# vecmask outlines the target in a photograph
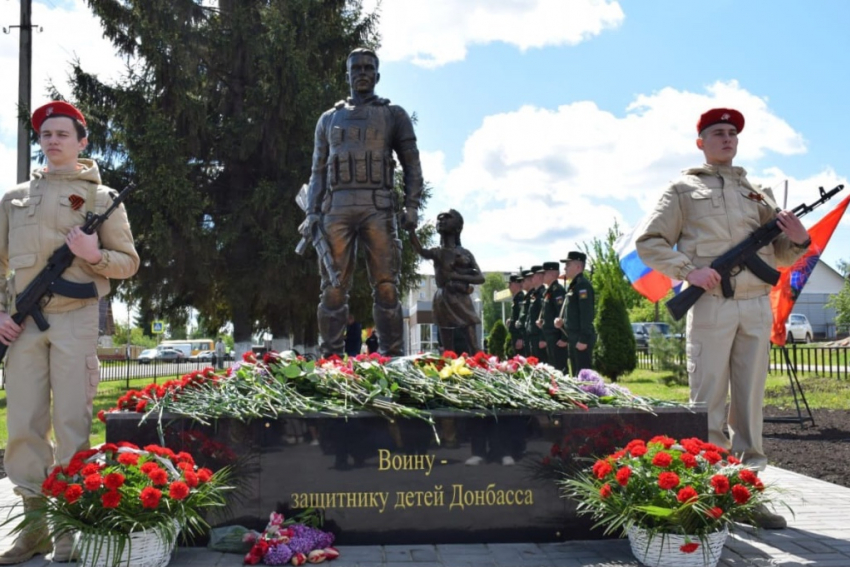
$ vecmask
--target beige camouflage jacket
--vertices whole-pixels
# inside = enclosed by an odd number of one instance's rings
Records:
[[[102,213],[111,205],[110,189],[102,184],[96,162],[80,158],[81,168],[74,172],[52,173],[42,170],[34,171],[32,180],[6,192],[0,202],[0,268],[7,279],[7,285],[0,285],[0,309],[13,313],[14,297],[24,289],[44,267],[53,251],[65,243],[65,237],[71,228],[84,224],[87,211]],[[99,298],[110,292],[109,278],[124,279],[135,274],[139,266],[139,257],[136,251],[125,209],[122,204],[97,231],[103,259],[97,264],[93,265],[77,257],[62,276],[67,281],[79,283],[95,282]],[[66,312],[97,301],[97,299],[75,299],[55,294],[43,308],[46,313]]]
[[[771,191],[752,186],[746,178],[746,171],[741,167],[705,165],[683,171],[683,176],[665,190],[636,242],[638,254],[644,263],[672,278],[684,281],[692,270],[710,265],[713,260],[747,237],[756,229],[775,217],[775,203]],[[759,250],[759,255],[769,266],[789,265],[805,253],[805,249],[795,245],[783,234],[771,244]],[[772,286],[745,269],[731,279],[736,299],[759,297],[769,293]],[[722,295],[721,287],[717,286],[707,293]]]

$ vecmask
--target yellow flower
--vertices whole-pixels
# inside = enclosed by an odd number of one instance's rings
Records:
[[[472,371],[465,364],[465,360],[463,357],[459,357],[443,368],[440,372],[440,377],[443,379],[449,379],[452,375],[465,376],[472,375]]]

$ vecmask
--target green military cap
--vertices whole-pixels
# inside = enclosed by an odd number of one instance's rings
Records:
[[[541,273],[544,271],[543,266],[541,265],[535,265],[530,268],[532,274]]]
[[[545,262],[543,265],[543,270],[546,271],[552,271],[550,270],[558,271],[560,270],[560,266],[559,262]]]
[[[564,263],[571,261],[576,261],[586,262],[586,254],[578,251],[570,251],[566,259],[559,260]]]
[[[526,269],[528,270],[523,270],[522,275],[524,279],[530,277],[534,274],[534,270],[532,269]]]
[[[521,274],[511,274],[509,277],[509,282],[512,283],[517,283],[521,282],[524,278]]]

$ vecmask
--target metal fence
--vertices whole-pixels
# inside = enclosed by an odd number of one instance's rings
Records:
[[[178,362],[153,360],[142,363],[137,359],[113,361],[113,360],[101,361],[100,372],[100,382],[111,382],[123,380],[128,382],[133,379],[148,379],[155,383],[159,379],[185,375],[195,370],[201,370],[208,367],[215,367],[214,363],[207,361],[184,361]],[[225,369],[234,363],[231,361],[224,361]]]
[[[800,347],[796,344],[786,346],[790,358],[800,375],[813,374],[825,377],[836,377],[842,379],[850,379],[850,366],[848,362],[850,355],[850,347]],[[659,370],[658,358],[650,351],[637,351],[637,368],[645,370]],[[785,364],[781,349],[773,347],[770,353],[770,373],[785,373]],[[684,364],[684,354],[677,356],[677,363]]]

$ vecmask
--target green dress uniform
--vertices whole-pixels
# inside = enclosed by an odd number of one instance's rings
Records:
[[[511,336],[512,347],[516,352],[516,354],[522,354],[521,350],[516,348],[517,340],[524,340],[524,328],[520,327],[520,322],[526,294],[522,289],[514,295],[511,313],[509,332]]]
[[[543,304],[541,312],[541,318],[543,322],[542,333],[547,345],[546,350],[549,363],[559,371],[567,373],[568,346],[561,347],[557,345],[558,341],[564,339],[561,330],[555,327],[554,321],[561,313],[566,295],[566,290],[557,279],[550,284],[543,297]]]
[[[540,348],[539,343],[543,338],[542,330],[538,327],[536,323],[540,316],[546,287],[542,285],[531,292],[532,298],[529,309],[526,322],[526,339],[529,344],[529,349],[530,355],[537,357],[540,362],[548,362],[546,350]]]
[[[592,351],[596,341],[596,333],[593,325],[595,314],[595,294],[591,283],[582,272],[574,277],[567,290],[567,300],[564,305],[562,317],[565,321],[564,330],[565,328],[569,346],[569,355],[572,375],[577,376],[581,369],[591,368],[592,362]],[[578,351],[575,345],[579,342],[586,344],[587,348],[583,351]]]

